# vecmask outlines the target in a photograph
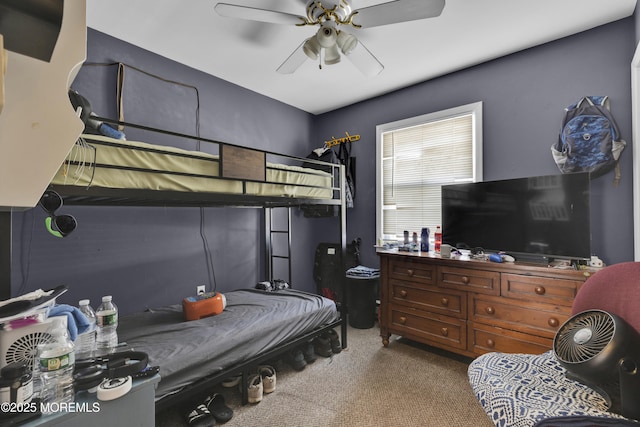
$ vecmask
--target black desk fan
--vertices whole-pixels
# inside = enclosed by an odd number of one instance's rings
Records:
[[[560,364],[568,371],[567,375],[587,385],[605,392],[610,398],[612,402],[610,410],[632,419],[640,420],[640,334],[624,320],[617,316],[601,310],[588,310],[575,315],[562,325],[554,338],[553,351]]]

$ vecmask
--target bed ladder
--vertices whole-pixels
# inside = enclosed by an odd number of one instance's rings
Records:
[[[264,209],[265,215],[265,237],[266,241],[265,266],[266,280],[282,279],[290,283],[292,279],[291,252],[291,207],[268,207]],[[277,272],[280,276],[282,268],[276,270],[276,264],[279,260],[286,260],[287,270],[287,278],[274,276]]]

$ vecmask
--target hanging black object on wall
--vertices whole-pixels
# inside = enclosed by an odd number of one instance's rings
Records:
[[[346,182],[345,194],[347,199],[347,207],[353,208],[356,195],[356,179],[355,181],[356,173],[356,158],[351,156],[351,143],[342,143],[340,146],[339,152],[337,156],[340,163],[345,166]]]

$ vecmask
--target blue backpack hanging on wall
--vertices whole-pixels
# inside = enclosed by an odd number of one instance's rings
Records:
[[[557,143],[551,147],[553,158],[562,173],[585,172],[590,172],[593,178],[600,176],[615,168],[614,184],[617,185],[620,179],[620,173],[618,159],[626,144],[620,137],[619,129],[610,112],[609,100],[608,96],[587,96],[565,109],[563,117],[561,130]]]

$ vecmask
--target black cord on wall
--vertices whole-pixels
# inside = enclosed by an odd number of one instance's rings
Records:
[[[169,79],[163,77],[149,72],[140,68],[119,62],[104,63],[86,62],[82,66],[109,66],[126,67],[150,77],[166,83],[173,84],[188,88],[194,90],[196,97],[195,122],[196,122],[196,136],[200,139],[200,97],[198,88],[192,85]],[[215,276],[215,271],[212,258],[212,254],[210,249],[205,231],[206,230],[205,216],[206,212],[204,207],[200,207],[200,218],[199,229],[201,240],[202,240],[209,283],[209,289],[215,292],[217,288],[217,284]],[[196,150],[201,151],[201,142],[198,138],[196,144]],[[124,90],[124,84],[122,84],[121,90]]]

